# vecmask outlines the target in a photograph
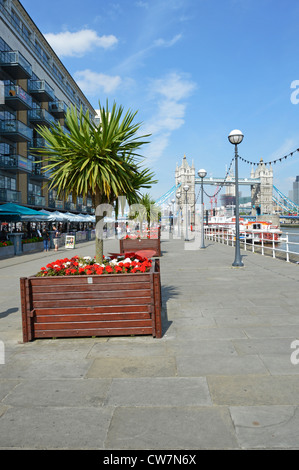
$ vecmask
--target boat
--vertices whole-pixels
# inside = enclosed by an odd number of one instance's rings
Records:
[[[241,241],[246,239],[246,243],[262,244],[277,243],[283,240],[281,238],[282,232],[277,225],[273,225],[272,222],[264,220],[250,220],[239,217],[239,236]],[[230,239],[235,239],[236,217],[216,216],[212,216],[209,220],[207,226],[213,232],[217,234],[222,234]]]

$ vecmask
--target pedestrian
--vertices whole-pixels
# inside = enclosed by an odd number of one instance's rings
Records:
[[[44,247],[44,251],[48,252],[49,251],[50,237],[48,232],[46,228],[44,228],[42,232],[42,235]]]
[[[59,232],[56,227],[57,226],[53,226],[54,236],[53,234],[54,250],[57,251],[58,251],[59,241]]]

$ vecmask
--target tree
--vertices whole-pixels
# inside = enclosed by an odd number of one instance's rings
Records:
[[[64,130],[59,123],[49,127],[39,126],[38,133],[46,140],[46,147],[34,149],[34,153],[43,157],[44,165],[42,170],[51,174],[49,189],[56,189],[58,196],[66,198],[71,194],[74,200],[78,196],[90,196],[95,209],[102,204],[112,204],[121,196],[126,196],[129,202],[137,202],[140,196],[140,189],[149,188],[158,181],[153,179],[153,174],[149,169],[142,166],[144,158],[139,152],[141,147],[149,142],[145,140],[151,135],[138,135],[141,123],[133,124],[134,119],[137,113],[129,110],[124,114],[124,108],[114,103],[110,111],[107,100],[106,107],[102,107],[100,102],[100,122],[98,127],[90,117],[89,110],[84,114],[81,107],[79,113],[76,107],[69,107],[66,116],[66,123],[69,133]],[[96,229],[96,238],[95,247],[97,262],[102,262],[103,256],[103,238]],[[105,213],[98,214],[96,209],[96,223],[97,227],[102,224]]]
[[[141,223],[146,220],[148,228],[150,228],[150,223],[155,221],[158,222],[159,216],[161,212],[161,207],[157,206],[155,202],[151,197],[149,193],[144,193],[139,199],[136,207],[132,206],[132,210],[129,216],[134,219],[138,219]]]

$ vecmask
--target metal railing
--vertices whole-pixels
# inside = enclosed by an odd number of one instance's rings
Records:
[[[258,240],[254,238],[255,231],[248,230],[245,232],[240,232],[240,246],[246,251],[250,251],[253,253],[259,253],[263,255],[269,255],[275,258],[283,259],[287,262],[299,262],[299,242],[294,240],[293,238],[299,237],[299,232],[296,233],[292,232],[283,232],[279,240],[275,239],[277,234],[273,233],[271,238],[266,238],[266,234],[262,232],[259,232],[260,236]],[[205,227],[204,230],[206,239],[232,246],[235,246],[235,234],[222,227]]]

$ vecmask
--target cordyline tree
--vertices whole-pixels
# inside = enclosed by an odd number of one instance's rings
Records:
[[[97,211],[97,207],[103,204],[113,204],[121,196],[125,196],[129,204],[138,203],[141,196],[140,190],[151,187],[157,181],[153,179],[153,174],[149,169],[142,166],[143,158],[139,151],[143,145],[149,143],[146,139],[151,135],[138,136],[141,123],[133,124],[134,119],[137,113],[129,110],[124,114],[124,108],[114,103],[110,111],[107,100],[106,107],[102,107],[100,102],[100,122],[97,126],[90,117],[89,112],[83,113],[82,107],[78,113],[76,106],[69,108],[66,115],[66,123],[70,133],[65,132],[60,124],[54,124],[49,127],[39,126],[37,131],[46,142],[46,147],[33,149],[35,154],[43,157],[42,161],[46,162],[42,170],[51,174],[49,189],[56,189],[58,197],[66,198],[71,194],[74,201],[77,196],[91,197],[93,206],[96,210],[96,225],[101,227],[105,213]],[[97,262],[101,263],[103,259],[103,238],[96,229],[95,253]]]
[[[151,197],[149,193],[144,193],[141,197],[138,202],[138,206],[136,207],[132,206],[129,216],[134,219],[136,219],[143,223],[144,219],[147,223],[148,228],[150,228],[150,223],[154,221],[158,222],[159,217],[161,214],[161,207],[157,206],[155,200]]]

